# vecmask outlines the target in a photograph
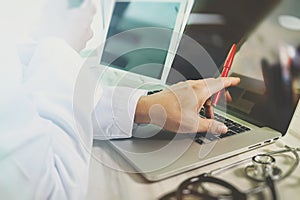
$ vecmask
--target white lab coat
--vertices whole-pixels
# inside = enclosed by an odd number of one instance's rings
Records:
[[[146,91],[123,88],[105,88],[95,109],[91,106],[87,106],[82,98],[74,104],[74,91],[78,82],[77,78],[81,68],[82,60],[77,53],[61,40],[55,38],[51,38],[44,41],[39,45],[25,70],[21,66],[16,57],[8,56],[1,60],[1,83],[0,90],[1,94],[0,105],[0,199],[53,199],[57,200],[64,199],[84,199],[87,191],[89,162],[91,152],[93,135],[92,112],[95,111],[93,117],[95,132],[98,139],[131,137],[135,109],[138,98]],[[13,51],[9,55],[15,55]]]

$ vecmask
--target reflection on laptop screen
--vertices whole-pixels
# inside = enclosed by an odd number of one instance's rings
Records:
[[[207,51],[213,59],[217,66],[221,66],[230,48],[233,43],[238,43],[240,48],[234,61],[232,72],[236,73],[232,75],[241,77],[241,83],[236,87],[229,88],[234,101],[227,105],[227,112],[259,126],[267,126],[277,130],[284,134],[286,132],[294,112],[295,107],[300,95],[300,66],[291,62],[289,66],[285,68],[280,64],[279,48],[283,44],[288,44],[292,46],[296,49],[300,44],[300,36],[299,31],[291,30],[284,28],[279,22],[281,15],[291,15],[300,19],[299,0],[290,0],[286,1],[276,0],[254,0],[250,1],[232,0],[212,0],[208,1],[204,0],[196,0],[194,5],[190,22],[186,29],[185,33],[201,44]],[[204,70],[197,68],[178,56],[176,56],[170,73],[167,81],[171,84],[182,80],[176,79],[176,74],[172,75],[172,71],[177,71],[184,76],[185,79],[198,79],[216,76],[216,72],[211,69],[211,74],[198,74]],[[300,58],[300,49],[298,55]]]
[[[242,44],[264,18],[271,11],[277,6],[280,0],[253,0],[249,1],[245,0],[195,0],[195,2],[187,25],[185,30],[185,34],[192,38],[202,45],[209,54],[217,66],[221,68],[229,50],[233,43]],[[172,68],[177,71],[185,77],[185,79],[195,79],[211,77],[217,75],[213,68],[209,74],[198,74],[204,70],[194,68],[188,61],[187,61],[179,56],[176,56],[173,63]],[[168,78],[167,82],[171,84],[182,81],[172,77],[172,71]]]
[[[150,27],[174,29],[179,7],[180,6],[178,2],[161,2],[116,2],[114,8],[110,25],[108,32],[107,37],[101,61],[101,64],[123,70],[158,79],[160,79],[162,74],[171,40],[172,32],[168,35],[161,36],[161,35],[152,36],[166,47],[165,50],[147,48],[147,41],[143,41],[143,35],[138,33],[130,35],[130,37],[118,37],[116,35],[125,31],[135,29],[137,28]],[[132,46],[131,51],[123,53],[123,49],[124,45],[127,49]],[[116,36],[112,39],[108,39],[113,36]]]

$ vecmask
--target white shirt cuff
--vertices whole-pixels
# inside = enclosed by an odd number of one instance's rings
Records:
[[[103,140],[121,138],[128,138],[132,137],[132,132],[134,124],[134,119],[136,107],[138,101],[140,97],[147,94],[147,90],[142,90],[124,87],[104,87],[102,94],[95,108],[92,119],[93,119],[94,133],[94,139],[99,139]]]

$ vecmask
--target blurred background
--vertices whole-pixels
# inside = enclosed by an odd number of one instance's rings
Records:
[[[260,63],[262,58],[266,58],[272,63],[278,62],[279,58],[279,50],[280,46],[290,45],[296,48],[300,43],[300,1],[298,0],[202,0],[196,0],[185,33],[200,43],[206,49],[213,59],[217,66],[221,67],[229,49],[233,43],[237,43],[240,49],[233,66],[234,70],[243,74],[245,73],[249,76],[262,79],[262,73],[260,69]],[[190,67],[186,67],[190,64],[179,57],[174,60],[173,68],[184,74],[187,79],[195,79],[199,78],[199,74]]]

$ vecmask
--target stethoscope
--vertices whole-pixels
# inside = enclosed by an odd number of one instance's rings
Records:
[[[252,157],[252,163],[246,166],[244,170],[246,176],[250,179],[259,182],[263,182],[267,184],[265,185],[261,185],[253,189],[252,188],[253,193],[264,190],[262,189],[267,186],[270,188],[272,195],[273,199],[276,200],[277,198],[274,182],[281,181],[287,177],[295,170],[299,163],[299,158],[298,151],[300,151],[300,148],[295,148],[285,145],[283,149],[262,154],[259,154]],[[276,165],[276,160],[274,156],[290,152],[294,155],[294,162],[284,174],[283,171],[280,167]],[[211,171],[208,175],[214,175],[219,173],[225,170],[230,169],[243,163],[249,160],[249,158],[245,159],[237,162],[224,167],[219,168]]]
[[[247,166],[246,165],[245,172],[247,176],[248,177],[256,181],[265,181],[266,177],[271,177],[273,181],[274,180],[278,181],[283,179],[290,175],[292,173],[299,163],[299,156],[297,152],[298,151],[300,151],[300,148],[292,148],[286,145],[285,149],[277,151],[270,152],[265,154],[259,154],[255,156],[252,157],[252,164]],[[276,165],[276,159],[272,156],[274,155],[283,153],[287,153],[288,152],[292,152],[295,157],[294,163],[293,164],[285,174],[282,174],[282,170],[277,166]]]
[[[276,200],[277,198],[276,191],[274,183],[274,181],[278,181],[282,180],[290,175],[295,169],[298,166],[299,162],[299,156],[297,152],[298,151],[300,151],[300,148],[292,148],[286,145],[285,149],[277,151],[270,152],[265,154],[259,154],[255,156],[252,157],[252,164],[245,167],[245,173],[247,177],[253,180],[261,182],[265,182],[267,184],[271,191],[273,199]],[[289,169],[284,175],[282,171],[276,164],[276,159],[272,156],[274,155],[283,153],[287,153],[288,152],[292,152],[295,157],[294,162]]]
[[[177,190],[167,194],[159,199],[162,200],[171,200],[169,199],[183,200],[185,196],[189,197],[195,197],[195,199],[202,199],[217,200],[222,199],[245,200],[250,196],[261,192],[268,188],[270,189],[273,199],[273,200],[277,200],[277,196],[275,187],[275,183],[284,179],[290,175],[295,170],[299,163],[299,158],[298,151],[300,151],[300,148],[293,148],[285,145],[283,149],[253,156],[253,157],[244,159],[228,165],[213,170],[207,173],[202,174],[189,178],[184,181],[178,186]],[[251,178],[249,179],[262,183],[246,191],[241,191],[231,184],[226,181],[216,177],[216,175],[220,174],[228,170],[250,161],[248,160],[252,159],[252,162],[245,167],[244,170],[246,177]],[[295,157],[293,163],[285,173],[276,163],[276,155],[291,152]],[[205,188],[204,183],[212,183],[223,187],[230,191],[230,194],[221,194],[218,196],[205,192],[214,188]],[[200,185],[202,189],[200,192],[199,187]],[[194,198],[187,198],[192,199]]]

